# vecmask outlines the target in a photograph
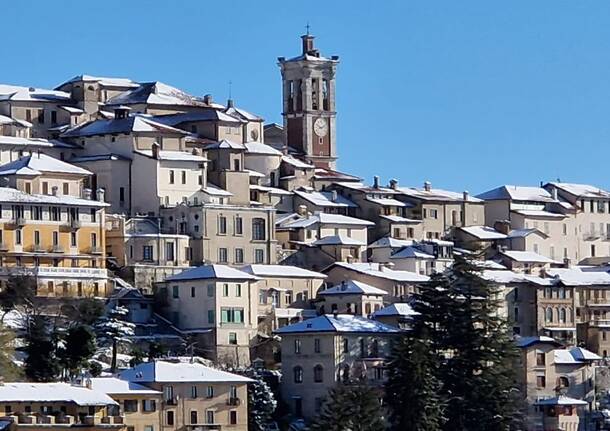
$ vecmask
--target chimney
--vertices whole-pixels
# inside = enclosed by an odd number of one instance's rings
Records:
[[[160,146],[158,142],[154,142],[152,145],[152,157],[157,160],[159,160],[160,150]]]
[[[211,105],[213,100],[211,94],[205,94],[203,98],[204,103],[208,105]]]
[[[91,199],[92,191],[90,188],[83,188],[82,194],[83,198],[84,199],[89,200]]]
[[[424,184],[424,190],[428,192],[431,190],[431,182],[429,181],[425,181]]]
[[[398,180],[394,179],[392,179],[389,181],[389,185],[391,189],[396,190],[398,186]]]
[[[565,258],[563,259],[565,268],[570,268],[571,266],[571,259],[569,258]]]
[[[379,187],[379,180],[380,180],[379,176],[375,175],[373,178],[373,187],[376,189],[380,188]]]
[[[307,207],[304,205],[299,205],[298,207],[297,214],[303,216],[305,216],[307,213]]]
[[[336,190],[332,190],[334,191],[331,191],[331,198],[332,202],[336,202],[338,197],[337,191]]]
[[[495,230],[505,235],[509,233],[511,229],[511,225],[510,221],[506,220],[498,220],[494,222],[494,226],[493,226]]]
[[[52,189],[52,194],[53,196],[57,196],[58,194],[58,186],[53,186]]]
[[[105,202],[105,190],[102,188],[98,188],[96,192],[97,201],[101,202]]]
[[[556,187],[553,187],[552,190],[552,198],[557,201],[558,199],[558,191]]]
[[[463,190],[463,199],[466,203],[469,199],[469,192],[465,190],[464,192]]]
[[[341,283],[341,288],[339,288],[343,291],[345,291],[347,288],[347,284],[345,280],[344,279]]]
[[[129,107],[121,105],[122,106],[118,106],[114,109],[114,113],[115,119],[122,119],[127,118],[128,114],[131,109]]]

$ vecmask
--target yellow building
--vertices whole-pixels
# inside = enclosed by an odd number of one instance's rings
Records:
[[[12,426],[18,429],[22,428],[32,431],[38,431],[56,428],[77,427],[84,431],[89,431],[105,429],[121,430],[125,427],[123,417],[117,413],[118,404],[106,394],[93,390],[88,387],[72,385],[65,383],[2,383],[0,387],[0,411],[4,412],[4,416],[0,420],[7,420],[12,422]]]

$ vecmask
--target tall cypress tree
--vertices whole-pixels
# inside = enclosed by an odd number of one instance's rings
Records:
[[[54,381],[59,374],[60,368],[56,353],[55,344],[48,329],[48,323],[47,319],[39,315],[35,315],[31,319],[28,333],[25,338],[26,340],[25,351],[27,354],[24,370],[27,378],[32,381],[39,382],[45,382]]]
[[[386,425],[382,413],[382,407],[379,401],[380,392],[368,385],[355,382],[353,383],[341,384],[330,390],[319,415],[310,426],[310,431],[385,431]]]

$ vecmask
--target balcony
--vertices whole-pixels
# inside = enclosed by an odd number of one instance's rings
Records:
[[[242,403],[241,402],[240,398],[235,397],[231,397],[227,399],[227,405],[230,406],[238,406]]]
[[[585,304],[588,306],[595,306],[599,307],[604,306],[610,306],[610,298],[590,298],[585,300]]]
[[[593,231],[591,232],[587,232],[582,234],[583,240],[587,241],[591,241],[596,240],[602,238],[604,238],[608,235],[605,235],[599,232]]]
[[[22,227],[26,225],[26,219],[23,217],[18,217],[14,219],[13,224],[19,227]]]
[[[99,255],[103,254],[102,248],[98,246],[91,246],[89,250],[89,254],[99,254]]]
[[[60,244],[56,244],[52,246],[49,251],[52,253],[64,253],[65,250],[64,250],[63,246],[59,245]]]
[[[40,266],[38,267],[0,267],[0,276],[21,275],[26,275],[42,277],[89,278],[94,279],[92,278],[106,279],[108,276],[107,270],[103,268],[71,267],[46,267]]]
[[[163,403],[168,406],[174,406],[178,404],[177,399],[176,397],[170,397],[172,398],[167,398],[163,400]]]
[[[74,219],[73,219],[61,225],[61,230],[68,232],[75,231],[81,228],[83,226],[82,225],[81,221]]]

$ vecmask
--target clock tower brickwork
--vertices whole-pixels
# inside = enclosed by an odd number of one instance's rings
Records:
[[[302,54],[296,58],[286,59],[282,57],[278,59],[282,74],[283,94],[283,113],[285,140],[288,146],[300,152],[304,158],[319,167],[335,169],[337,156],[336,145],[335,75],[339,58],[335,56],[328,58],[322,57],[318,50],[314,48],[314,36],[307,34],[302,36]]]

